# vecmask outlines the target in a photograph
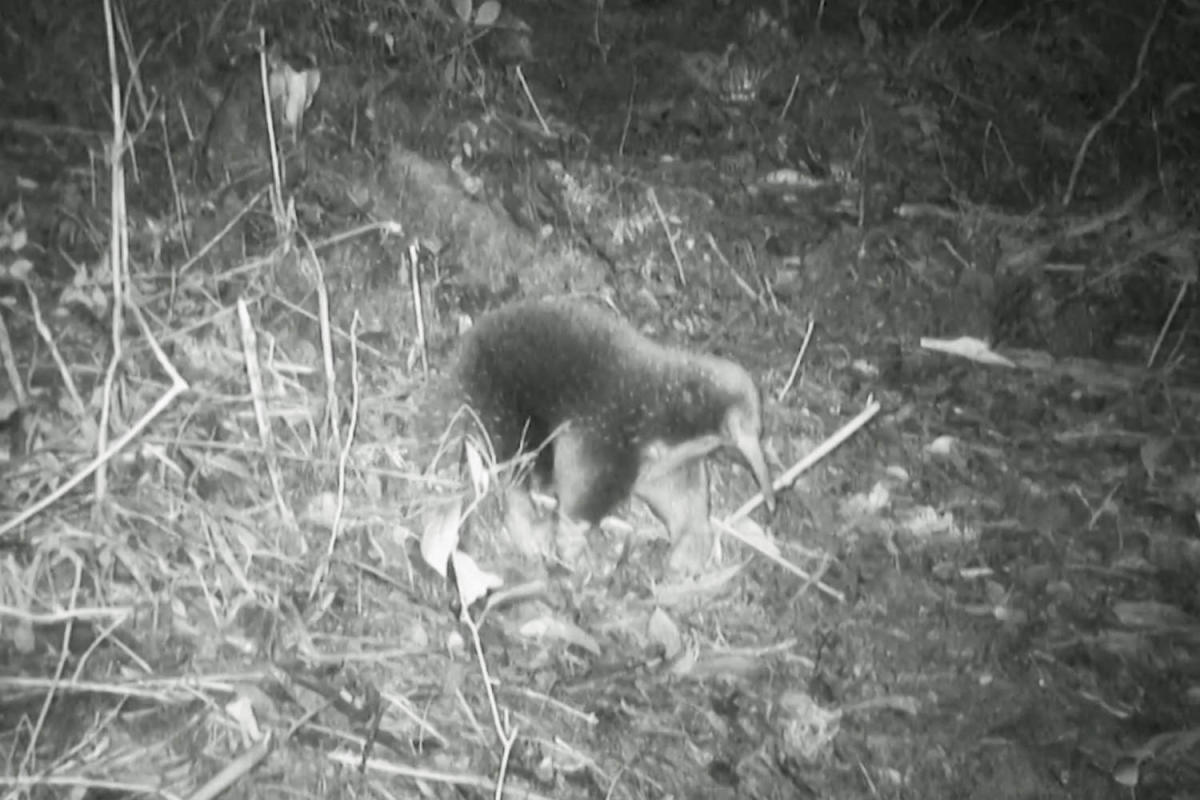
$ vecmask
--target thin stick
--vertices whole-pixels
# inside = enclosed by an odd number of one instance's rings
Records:
[[[175,217],[179,230],[185,230],[186,205],[180,192],[177,175],[169,141],[169,132],[167,126],[167,113],[159,116],[166,165],[173,195]],[[167,318],[169,321],[173,314],[176,289],[177,272],[172,270],[171,279],[171,292],[168,307]],[[185,235],[181,243],[186,256],[190,247]]]
[[[1190,285],[1190,281],[1183,281],[1167,317],[1159,333],[1147,362],[1147,368],[1151,367],[1155,361],[1170,327],[1187,292]]]
[[[1181,331],[1171,352],[1166,359],[1166,367],[1169,372],[1173,364],[1181,364],[1183,360],[1183,356],[1179,356],[1179,351],[1187,342],[1195,316],[1194,312],[1189,314]]]
[[[537,104],[527,83],[520,65],[515,66],[516,75],[525,95],[533,110],[542,128],[543,133],[547,136],[551,136],[552,132],[548,124],[542,114]]]
[[[132,315],[139,325],[142,335],[150,348],[157,362],[171,380],[173,387],[179,387],[183,391],[190,387],[171,362],[155,337],[147,321],[138,306],[130,303],[129,309]]]
[[[1129,84],[1106,114],[1089,129],[1076,155],[1068,183],[1061,202],[1065,208],[1071,204],[1077,181],[1090,145],[1102,128],[1113,120],[1139,87],[1145,75],[1145,64],[1150,43],[1163,17],[1168,0],[1162,0],[1142,41],[1136,62],[1134,75]]]
[[[311,243],[305,238],[311,264],[313,269],[318,301],[318,319],[322,350],[322,364],[324,373],[326,394],[325,426],[329,433],[335,448],[340,448],[340,431],[338,427],[340,416],[336,383],[336,375],[332,342],[332,327],[330,319],[328,292],[321,264]]]
[[[637,85],[637,72],[635,66],[632,78],[624,122],[618,148],[618,157],[624,159],[624,150],[631,124]]]
[[[780,122],[784,121],[797,92],[800,78],[799,73],[796,73],[793,80],[789,93],[784,106],[781,110],[778,118]]]
[[[489,702],[494,728],[502,744],[503,749],[499,773],[496,780],[494,797],[499,800],[503,797],[503,789],[512,748],[518,736],[518,729],[511,727],[508,722],[507,713],[502,717],[495,694],[494,682],[490,675],[480,637],[478,624],[473,620],[464,604],[461,621],[467,626],[471,636],[474,650],[483,680],[484,689]]]
[[[241,778],[251,772],[255,767],[269,756],[272,750],[273,741],[269,730],[261,741],[256,742],[251,748],[232,761],[190,796],[188,800],[212,800],[222,794]]]
[[[316,572],[310,586],[309,597],[310,602],[315,598],[330,568],[335,550],[342,531],[346,496],[346,482],[347,466],[354,441],[358,422],[360,398],[360,384],[357,345],[358,326],[360,318],[357,310],[352,318],[350,334],[352,398],[349,423],[344,443],[339,454],[336,508],[330,528],[330,534],[323,560]]]
[[[47,691],[37,719],[29,735],[29,743],[17,772],[19,774],[28,772],[28,768],[37,751],[41,733],[56,697],[58,687],[62,681],[70,654],[70,638],[74,629],[74,619],[68,619],[63,629],[60,651],[51,685]],[[75,575],[68,608],[73,608],[77,603],[83,576],[83,565],[79,557],[68,550],[66,555],[61,557],[72,562],[75,568]]]
[[[255,193],[230,221],[207,242],[203,245],[199,251],[185,262],[175,271],[181,276],[191,267],[201,259],[221,241],[262,198],[269,191],[269,187],[263,187]]]
[[[283,190],[282,169],[278,153],[277,139],[274,122],[274,111],[270,95],[269,76],[264,30],[260,28],[259,35],[260,77],[270,153],[270,161],[272,170],[271,199],[273,216],[276,227],[276,233],[281,239],[286,228],[286,215],[283,200]]]
[[[26,405],[27,399],[23,381],[21,380],[7,327],[4,322],[4,317],[0,313],[0,357],[3,361],[3,365],[13,389],[18,407],[22,408]]]
[[[121,436],[97,455],[81,470],[48,495],[4,523],[0,523],[0,536],[4,535],[38,514],[92,475],[115,455],[140,435],[150,423],[170,405],[178,395],[189,388],[186,383],[181,382],[174,385],[153,405],[149,411]]]
[[[329,761],[351,768],[395,778],[399,777],[411,780],[442,784],[453,787],[458,786],[482,790],[495,789],[495,782],[485,777],[464,774],[461,770],[453,772],[411,767],[401,762],[372,758],[363,759],[361,754],[344,750],[336,750],[325,755]],[[550,797],[528,790],[509,793],[516,800],[551,800]]]
[[[151,105],[148,101],[145,90],[140,79],[140,65],[146,51],[144,47],[142,54],[136,54],[133,44],[126,15],[122,9],[120,14],[115,17],[115,27],[122,46],[122,52],[125,58],[130,74],[130,82],[131,94],[137,98],[141,113],[141,119],[148,122],[152,115]]]
[[[604,8],[605,0],[595,0],[595,12],[593,16],[593,40],[601,56],[601,63],[607,65],[607,55],[612,45],[607,45],[602,42],[600,32],[600,18]]]
[[[376,230],[380,230],[395,235],[402,235],[403,229],[400,224],[392,220],[383,220],[363,224],[354,228],[331,235],[323,239],[319,239],[313,243],[313,248],[319,251],[327,247]]]
[[[293,526],[295,519],[283,496],[282,488],[283,484],[275,454],[274,437],[267,413],[261,368],[257,351],[257,335],[249,314],[244,298],[238,298],[236,306],[241,334],[242,348],[254,413],[260,439],[264,449],[268,474],[277,508],[282,518],[289,526]],[[303,544],[304,538],[300,537],[299,541]]]
[[[87,414],[87,407],[77,389],[69,368],[61,354],[53,337],[53,333],[45,323],[40,310],[40,305],[33,289],[26,284],[35,327],[47,346],[52,359],[57,367],[64,386],[81,417]],[[14,381],[14,386],[18,388],[18,398],[21,398],[20,389],[21,385],[19,381]]]
[[[120,797],[133,796],[159,797],[163,800],[185,800],[182,796],[173,793],[156,785],[162,781],[156,778],[151,778],[144,784],[125,781],[107,780],[89,777],[85,775],[60,775],[44,774],[33,776],[18,776],[10,777],[0,774],[0,786],[12,787],[12,791],[4,796],[4,800],[14,800],[44,792],[51,787],[65,789],[61,797],[93,796],[97,791],[106,790]]]
[[[117,369],[122,359],[122,342],[124,298],[123,277],[127,269],[128,246],[124,189],[124,170],[125,128],[122,115],[124,109],[117,62],[116,25],[111,0],[105,0],[104,6],[110,89],[112,140],[108,149],[110,180],[110,227],[109,260],[112,289],[111,337],[113,349],[103,382],[102,399],[96,446],[98,452],[105,452],[108,444],[108,433]],[[107,477],[105,468],[107,459],[96,464],[94,499],[98,502],[106,495]]]
[[[749,285],[736,268],[723,253],[710,231],[704,233],[708,243],[721,262],[733,276],[736,283],[749,299],[755,302],[766,311],[770,310],[764,298]]]
[[[420,249],[415,242],[408,248],[408,254],[410,266],[410,282],[412,293],[412,299],[417,330],[417,341],[421,362],[423,376],[428,378],[429,373],[427,344],[423,310],[419,265]]]
[[[663,210],[656,196],[655,190],[651,187],[648,191],[648,195],[651,202],[656,211],[657,216],[666,236],[677,270],[680,283],[681,286],[686,286],[686,279],[682,263],[675,244],[675,240]]]
[[[154,405],[151,409],[114,443],[95,457],[89,464],[48,495],[6,522],[0,524],[0,538],[55,502],[89,477],[117,453],[139,436],[146,427],[174,401],[175,397],[188,389],[188,385],[167,358],[137,308],[131,308],[159,363],[172,379],[172,386]]]
[[[823,593],[839,602],[845,602],[845,594],[820,580],[818,576],[812,575],[795,564],[776,553],[764,547],[752,537],[745,536],[733,525],[726,521],[717,521],[717,524],[725,534],[734,538],[777,565],[801,578],[808,585],[814,586]]]
[[[800,365],[808,348],[815,326],[814,320],[810,318],[804,339],[795,359],[787,380],[778,397],[778,401],[782,402],[796,379]]]

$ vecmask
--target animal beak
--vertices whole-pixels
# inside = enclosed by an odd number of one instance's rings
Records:
[[[766,462],[759,437],[749,432],[742,432],[736,437],[734,444],[750,468],[761,490],[765,503],[769,512],[774,513],[776,504],[772,480]]]

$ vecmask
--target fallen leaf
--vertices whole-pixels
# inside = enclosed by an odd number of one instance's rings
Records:
[[[665,658],[672,659],[680,653],[683,647],[683,637],[679,629],[669,615],[660,608],[656,608],[649,618],[647,624],[647,634],[650,641],[663,646]]]
[[[920,346],[925,349],[957,356],[980,363],[991,365],[1010,367],[1015,367],[1014,363],[1008,359],[992,351],[988,343],[973,337],[960,337],[952,340],[925,338],[920,339]]]
[[[552,639],[575,645],[596,656],[601,655],[601,649],[595,639],[578,627],[555,617],[543,616],[526,622],[520,626],[519,633],[523,636],[533,639]]]
[[[469,555],[459,550],[455,550],[450,556],[454,566],[454,573],[458,592],[463,610],[470,608],[478,601],[490,592],[503,586],[503,579],[498,575],[484,571]]]
[[[457,497],[450,502],[427,512],[424,529],[420,544],[421,555],[428,565],[444,578],[451,554],[455,552],[458,546],[462,520],[462,499]]]

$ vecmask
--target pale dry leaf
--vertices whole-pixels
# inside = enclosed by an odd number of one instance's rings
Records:
[[[243,738],[243,743],[246,747],[262,740],[264,733],[259,725],[251,700],[244,695],[239,693],[234,699],[225,705],[224,709],[229,718],[235,722]]]
[[[932,455],[944,456],[952,454],[958,445],[958,439],[950,435],[943,435],[936,438],[926,446],[926,452]]]
[[[282,713],[278,703],[265,691],[256,684],[247,682],[239,682],[237,686],[237,691],[240,697],[244,698],[251,706],[256,717]]]
[[[0,234],[0,249],[7,249],[15,252],[19,252],[27,245],[28,237],[26,229],[22,227],[14,230],[9,234]]]
[[[756,675],[761,676],[766,668],[762,660],[754,655],[741,653],[722,653],[705,658],[693,671],[693,675],[701,679],[719,677],[736,680],[747,679],[753,679]]]
[[[525,558],[548,558],[554,556],[555,542],[555,527],[553,518],[539,518],[531,494],[524,492],[513,492],[507,499],[504,510],[504,528],[515,553]]]
[[[840,730],[841,712],[822,708],[813,698],[802,692],[790,692],[780,697],[776,722],[779,734],[789,753],[806,761],[816,760],[833,742]]]
[[[946,533],[955,529],[953,515],[949,512],[939,513],[930,506],[919,506],[902,515],[899,523],[908,534],[921,541],[932,539],[937,535]]]
[[[1025,611],[1006,605],[993,607],[992,616],[996,621],[1013,625],[1024,625],[1028,620],[1028,615]]]
[[[867,378],[878,378],[880,371],[877,365],[864,359],[856,359],[851,362],[851,368],[860,375]]]
[[[999,366],[1015,367],[1014,363],[1008,359],[994,352],[987,343],[974,337],[960,337],[952,340],[929,338],[923,338],[919,341],[921,347],[929,350],[957,356],[980,363]]]
[[[1108,654],[1122,658],[1136,658],[1144,655],[1147,646],[1146,637],[1142,634],[1137,632],[1118,630],[1109,628],[1099,632],[1092,639],[1096,648]]]
[[[878,514],[889,506],[891,498],[889,488],[882,482],[877,482],[868,493],[857,493],[843,500],[841,504],[841,513],[848,518],[852,518]]]
[[[409,625],[402,634],[401,638],[407,645],[409,649],[421,652],[427,651],[429,646],[430,639],[428,631],[420,621],[416,620],[412,620]]]
[[[527,621],[518,628],[519,635],[532,639],[543,640],[551,639],[564,642],[570,645],[575,645],[596,656],[601,655],[601,650],[597,641],[579,627],[552,616],[541,616]]]
[[[480,450],[480,446],[477,441],[470,439],[465,443],[465,452],[468,475],[471,482],[475,497],[482,497],[489,491],[491,480],[491,474],[485,464],[485,460]]]
[[[19,619],[6,626],[8,630],[8,638],[12,643],[17,652],[23,655],[30,655],[36,650],[36,638],[31,620],[25,619]]]
[[[700,658],[699,644],[690,639],[677,657],[671,659],[669,670],[672,675],[679,677],[690,675],[695,671]]]
[[[501,4],[495,0],[486,0],[479,7],[476,13],[474,22],[477,27],[491,27],[497,20],[501,11]]]
[[[768,186],[778,187],[817,188],[821,182],[807,170],[803,171],[793,168],[781,168],[772,171],[763,176],[760,182]]]
[[[321,82],[321,73],[317,69],[297,70],[284,63],[269,76],[269,94],[277,104],[284,130],[293,136],[300,129],[304,113],[311,105]]]
[[[1140,762],[1135,759],[1125,757],[1118,760],[1113,768],[1112,773],[1113,780],[1120,785],[1131,789],[1136,787],[1139,784]]]
[[[484,186],[483,180],[479,177],[471,174],[463,164],[461,156],[455,156],[452,160],[450,165],[452,174],[458,181],[461,189],[468,195],[473,198],[477,198],[481,196]]]
[[[0,264],[0,278],[6,278],[13,281],[25,281],[31,276],[33,269],[32,263],[28,259],[18,258],[6,266]]]
[[[335,517],[337,505],[337,498],[335,492],[320,492],[311,498],[300,513],[300,522],[322,528],[328,528],[332,526]]]
[[[421,555],[428,565],[444,578],[450,558],[458,546],[462,520],[462,503],[461,498],[456,497],[449,502],[436,506],[425,513],[425,522],[420,544]]]
[[[456,586],[463,609],[471,607],[490,592],[503,586],[503,578],[493,573],[487,572],[480,568],[473,558],[459,550],[454,550],[449,557],[453,563]]]
[[[1174,439],[1170,437],[1149,437],[1142,444],[1139,450],[1140,459],[1149,479],[1153,482],[1157,473],[1162,466],[1166,456],[1174,443]]]
[[[140,458],[148,462],[156,462],[163,466],[166,471],[174,474],[176,478],[183,480],[186,476],[185,471],[169,456],[166,446],[162,444],[146,442],[138,448],[138,454]]]
[[[1121,623],[1130,627],[1159,629],[1175,627],[1197,626],[1196,619],[1175,605],[1151,601],[1126,601],[1115,603],[1112,608],[1113,613]]]
[[[678,627],[668,614],[660,608],[656,608],[650,616],[647,622],[647,635],[650,642],[661,645],[666,658],[673,659],[682,651],[684,644],[684,639]]]
[[[235,458],[218,453],[209,452],[194,460],[203,475],[210,476],[222,474],[253,483],[254,477],[247,464]]]

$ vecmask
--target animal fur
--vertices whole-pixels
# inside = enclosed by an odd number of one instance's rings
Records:
[[[475,409],[489,436],[498,461],[536,451],[535,473],[554,484],[561,513],[573,520],[594,525],[632,494],[646,501],[674,540],[709,534],[706,456],[725,445],[741,454],[773,509],[772,486],[761,446],[762,422],[760,393],[749,374],[733,361],[662,345],[647,338],[618,317],[577,301],[554,300],[517,302],[484,315],[467,334],[460,350],[456,377],[465,400]]]

